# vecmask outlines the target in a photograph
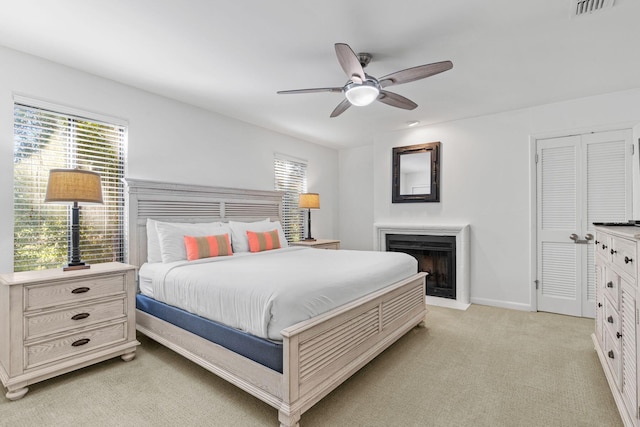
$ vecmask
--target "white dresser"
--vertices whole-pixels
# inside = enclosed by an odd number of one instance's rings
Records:
[[[135,326],[135,267],[116,262],[92,265],[90,269],[71,271],[57,269],[14,273],[0,275],[0,379],[7,390],[6,397],[11,400],[19,399],[27,393],[29,385],[112,357],[121,356],[123,360],[128,361],[134,358],[137,344]]]
[[[638,255],[640,251],[640,227],[608,227],[600,226],[596,228],[595,247],[596,321],[595,332],[592,337],[605,374],[625,426],[640,426],[640,404],[638,400],[638,314],[636,304],[638,297]]]

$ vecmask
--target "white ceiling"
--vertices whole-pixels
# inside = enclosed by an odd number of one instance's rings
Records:
[[[302,139],[338,148],[369,144],[376,133],[404,128],[408,121],[418,120],[424,125],[633,88],[640,87],[640,3],[636,0],[615,0],[614,7],[579,18],[570,18],[572,0],[394,0],[271,0],[0,0],[0,44],[104,77]],[[335,42],[348,43],[355,52],[370,52],[374,58],[365,71],[377,77],[409,67],[451,59],[454,69],[426,79],[389,88],[420,105],[413,111],[400,110],[378,102],[366,107],[352,107],[335,119],[328,116],[344,95],[339,93],[276,95],[277,90],[342,86],[347,80],[335,57]]]

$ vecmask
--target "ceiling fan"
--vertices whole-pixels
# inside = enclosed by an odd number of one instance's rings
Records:
[[[323,92],[344,92],[346,98],[333,110],[330,117],[336,117],[348,109],[351,105],[360,106],[368,105],[376,100],[391,106],[408,110],[416,109],[417,104],[401,95],[383,89],[387,87],[419,80],[451,69],[453,65],[451,61],[443,61],[414,67],[392,73],[378,79],[365,73],[364,69],[372,59],[372,55],[368,53],[355,54],[348,44],[336,43],[335,48],[338,61],[350,80],[342,87],[318,88],[278,91],[277,94],[293,94]]]

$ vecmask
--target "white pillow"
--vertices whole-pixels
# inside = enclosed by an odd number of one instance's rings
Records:
[[[184,239],[185,235],[197,237],[226,234],[230,234],[230,230],[227,225],[219,222],[209,223],[170,223],[156,222],[156,228],[158,235],[162,262],[166,263],[183,260],[187,259],[186,249]]]
[[[156,227],[158,221],[148,218],[146,224],[147,238],[147,262],[152,263],[162,262],[161,252],[159,239]]]
[[[275,228],[278,232],[281,248],[284,248],[289,246],[288,242],[286,238],[280,221],[274,221],[270,223],[275,227]],[[271,230],[266,230],[269,231]]]
[[[246,233],[247,231],[260,232],[273,231],[271,230],[277,229],[278,230],[281,247],[287,247],[288,243],[282,231],[282,227],[279,221],[271,222],[269,218],[261,221],[248,223],[246,222],[241,222],[229,221],[229,225],[231,229],[231,235],[233,251],[236,252],[248,252],[249,250],[248,238]]]

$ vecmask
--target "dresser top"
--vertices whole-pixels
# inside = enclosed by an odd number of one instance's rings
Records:
[[[634,239],[640,239],[640,227],[636,226],[595,226],[596,231],[601,231],[606,232],[612,235]]]

